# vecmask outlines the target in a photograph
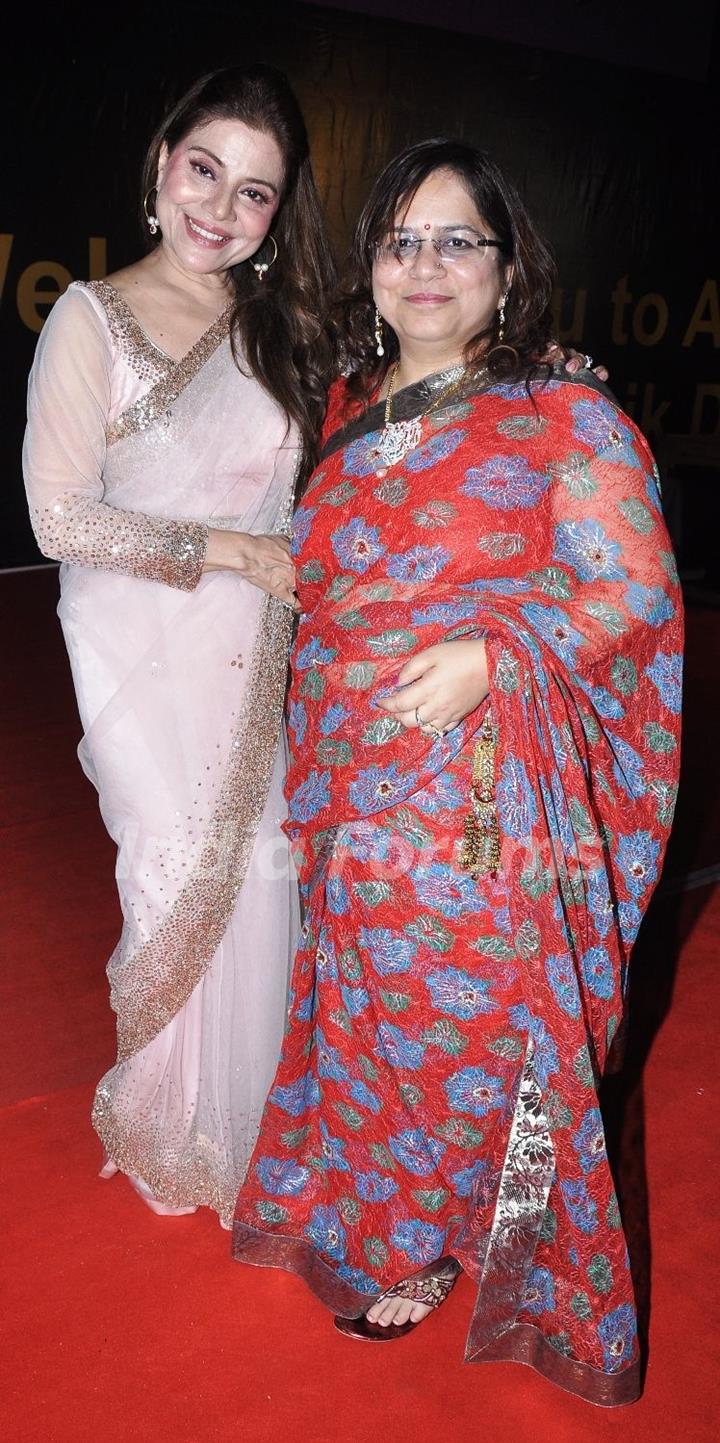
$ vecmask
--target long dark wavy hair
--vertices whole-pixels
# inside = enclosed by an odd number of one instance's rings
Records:
[[[334,350],[327,321],[327,296],[335,281],[335,269],[311,167],[306,129],[295,95],[284,75],[268,65],[226,68],[204,76],[191,86],[161,123],[149,144],[142,175],[142,198],[156,185],[160,151],[164,142],[171,152],[192,129],[216,119],[235,119],[274,138],[284,160],[284,182],[281,203],[272,223],[278,257],[260,282],[249,260],[233,267],[230,273],[235,299],[232,321],[233,350],[239,366],[245,361],[256,378],[299,428],[303,453],[301,483],[317,461],[320,429],[325,411],[327,386],[335,368]],[[265,260],[273,257],[270,245]]]
[[[497,312],[490,326],[469,339],[463,359],[470,365],[482,361],[496,379],[516,380],[534,373],[541,363],[552,337],[551,299],[556,270],[550,251],[533,224],[517,192],[486,152],[452,139],[434,138],[407,147],[387,165],[375,182],[359,220],[349,258],[341,280],[334,316],[350,397],[365,404],[399,353],[397,338],[389,326],[384,325],[384,358],[376,357],[375,308],[372,293],[372,266],[376,246],[387,239],[422,183],[435,172],[446,169],[456,175],[470,195],[479,214],[501,243],[500,257],[513,266],[512,284],[505,308],[504,340],[499,342]]]

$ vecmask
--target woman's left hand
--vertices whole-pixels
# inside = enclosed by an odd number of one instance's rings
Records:
[[[581,353],[572,348],[563,348],[554,340],[548,348],[543,360],[551,364],[563,364],[568,373],[573,374],[582,369],[590,369],[602,382],[607,382],[609,378],[609,372],[603,363],[595,363],[592,357],[585,353]]]
[[[377,705],[396,718],[407,728],[421,726],[444,732],[456,726],[486,698],[489,688],[484,640],[473,638],[462,638],[432,646],[418,653],[402,668],[398,678],[398,691],[378,701]]]

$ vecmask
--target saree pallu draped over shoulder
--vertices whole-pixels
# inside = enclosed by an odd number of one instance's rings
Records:
[[[379,408],[335,431],[295,519],[295,541],[303,614],[294,652],[290,716],[289,818],[307,903],[305,934],[293,973],[291,1025],[235,1220],[235,1255],[243,1261],[291,1267],[339,1314],[355,1316],[394,1281],[445,1255],[455,1256],[477,1288],[466,1360],[517,1359],[595,1404],[631,1402],[640,1388],[635,1310],[625,1241],[606,1151],[596,1091],[623,1016],[629,953],[660,870],[676,794],[681,676],[681,604],[673,555],[660,510],[655,466],[644,439],[612,401],[593,387],[552,376],[543,383],[489,386],[428,417],[422,443],[396,467],[383,468],[376,452]],[[376,706],[410,655],[467,634],[485,637],[490,681],[488,701],[439,741],[402,727]],[[481,856],[489,809],[499,838],[499,866]]]

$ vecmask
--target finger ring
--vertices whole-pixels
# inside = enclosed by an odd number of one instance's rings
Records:
[[[584,368],[587,369],[592,369],[593,365],[593,358],[590,354],[585,354],[583,358]]]
[[[418,728],[423,729],[424,724],[419,712],[419,707],[416,706],[415,711],[415,718]]]
[[[435,740],[439,740],[443,738],[445,734],[444,729],[438,728],[433,722],[425,722],[420,728],[424,735],[431,737]]]

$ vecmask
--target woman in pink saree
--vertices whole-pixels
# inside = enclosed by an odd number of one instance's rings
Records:
[[[207,1204],[228,1224],[278,1056],[286,1007],[287,973],[299,926],[296,886],[283,834],[285,749],[281,720],[295,595],[286,537],[299,470],[310,464],[324,404],[326,354],[319,321],[322,293],[332,271],[300,113],[283,77],[265,67],[220,72],[194,85],[155,136],[146,160],[144,209],[153,244],[148,256],[104,282],[73,285],[57,303],[41,337],[31,378],[24,468],[33,522],[43,552],[62,561],[60,614],[85,731],[79,758],[98,791],[104,821],[118,848],[117,880],[125,925],[108,969],[118,1026],[118,1060],[98,1085],[92,1119],[105,1148],[104,1177],[122,1170],[156,1213],[185,1213]]]

